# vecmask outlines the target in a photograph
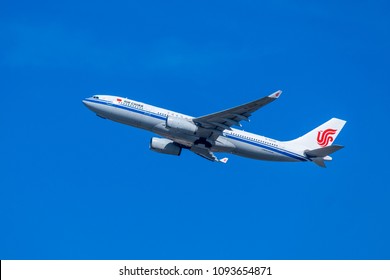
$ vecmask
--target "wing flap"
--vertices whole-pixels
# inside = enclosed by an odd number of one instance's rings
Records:
[[[200,156],[211,161],[218,161],[217,157],[212,153],[209,149],[201,147],[198,145],[193,145],[190,150]]]
[[[214,162],[218,162],[227,163],[228,159],[229,158],[224,158],[220,160],[215,156],[213,152],[212,152],[207,148],[201,145],[193,145],[190,150],[196,154],[206,159]]]

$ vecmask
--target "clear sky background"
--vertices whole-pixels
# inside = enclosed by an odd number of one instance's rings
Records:
[[[389,129],[390,6],[388,1],[67,1],[6,1],[0,3],[0,91],[1,97],[0,124],[0,211],[1,215],[0,259],[390,259],[390,186],[388,173],[390,153],[387,144]],[[311,163],[272,163],[231,156],[228,165],[212,163],[185,150],[179,158],[150,152],[148,146],[152,133],[98,118],[81,103],[82,99],[97,93],[119,95],[194,116],[198,116],[226,109],[267,95],[279,89],[284,90],[281,98],[255,113],[249,123],[244,123],[245,130],[281,140],[296,138],[335,116],[349,121],[335,143],[347,146],[336,154],[325,170]]]

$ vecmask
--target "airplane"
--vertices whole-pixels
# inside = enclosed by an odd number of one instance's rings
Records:
[[[204,158],[214,162],[226,163],[228,158],[218,159],[214,153],[221,152],[259,160],[287,162],[312,162],[321,167],[326,167],[325,162],[333,159],[329,155],[343,148],[341,145],[331,145],[347,122],[337,118],[333,118],[302,136],[291,141],[280,141],[234,128],[233,126],[242,127],[241,121],[249,121],[250,116],[257,110],[279,98],[282,92],[278,90],[272,94],[248,103],[229,109],[199,117],[193,117],[126,98],[117,96],[105,95],[95,95],[82,100],[86,107],[102,118],[150,131],[163,137],[152,137],[149,146],[150,150],[165,154],[179,156],[184,148]]]

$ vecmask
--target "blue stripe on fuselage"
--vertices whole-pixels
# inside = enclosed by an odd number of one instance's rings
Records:
[[[308,161],[308,159],[300,155],[293,153],[289,151],[284,150],[258,143],[248,140],[237,137],[232,135],[226,134],[225,133],[225,137],[245,143],[252,145],[269,150],[283,155],[286,156],[302,161]]]

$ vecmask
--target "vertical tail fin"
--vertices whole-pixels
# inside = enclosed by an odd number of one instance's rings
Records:
[[[333,118],[321,125],[304,135],[289,142],[291,143],[305,148],[311,150],[327,147],[327,146],[331,145],[341,131],[347,121],[335,118]]]

